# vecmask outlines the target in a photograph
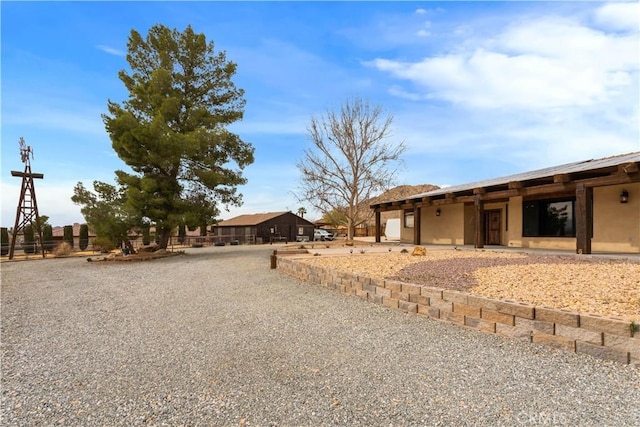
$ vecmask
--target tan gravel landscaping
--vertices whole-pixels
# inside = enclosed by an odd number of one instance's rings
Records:
[[[459,290],[494,298],[515,300],[536,305],[573,310],[578,312],[620,317],[640,322],[640,262],[590,258],[580,259],[573,256],[547,255],[537,255],[488,251],[450,250],[429,250],[425,256],[397,253],[357,253],[335,256],[319,256],[303,261],[309,263],[379,279],[389,279]]]

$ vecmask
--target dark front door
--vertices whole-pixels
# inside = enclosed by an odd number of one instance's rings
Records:
[[[501,210],[487,210],[485,213],[485,245],[501,245]]]

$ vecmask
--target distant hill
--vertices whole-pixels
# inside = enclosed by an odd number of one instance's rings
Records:
[[[422,184],[420,185],[402,185],[394,187],[367,201],[367,205],[383,202],[401,199],[418,194],[424,193],[430,191],[439,189],[441,187],[429,184]]]
[[[372,204],[390,201],[397,200],[430,191],[439,189],[441,187],[429,184],[422,184],[420,185],[402,185],[394,187],[384,192],[379,195],[368,200],[362,203],[368,207]],[[381,224],[384,225],[388,219],[397,218],[401,218],[402,210],[395,210],[393,211],[386,211],[381,213]],[[375,225],[375,219],[373,213],[371,216],[366,222],[367,226],[371,227]]]

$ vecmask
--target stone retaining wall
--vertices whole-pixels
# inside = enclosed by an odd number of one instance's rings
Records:
[[[572,352],[585,353],[603,359],[640,366],[640,331],[628,320],[546,307],[539,307],[514,301],[494,299],[457,291],[389,280],[379,280],[303,263],[300,259],[279,256],[277,258],[277,267],[285,273],[306,282],[316,284],[367,300],[371,302],[403,311],[454,323],[486,332],[537,343]]]

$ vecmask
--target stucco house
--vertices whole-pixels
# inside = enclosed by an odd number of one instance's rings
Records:
[[[392,210],[401,211],[401,241],[416,244],[474,245],[477,249],[489,245],[510,247],[573,250],[580,254],[589,254],[593,252],[640,253],[640,151],[606,158],[582,161],[493,179],[434,190],[404,198],[371,204],[376,220],[376,241],[380,241],[381,213]]]

